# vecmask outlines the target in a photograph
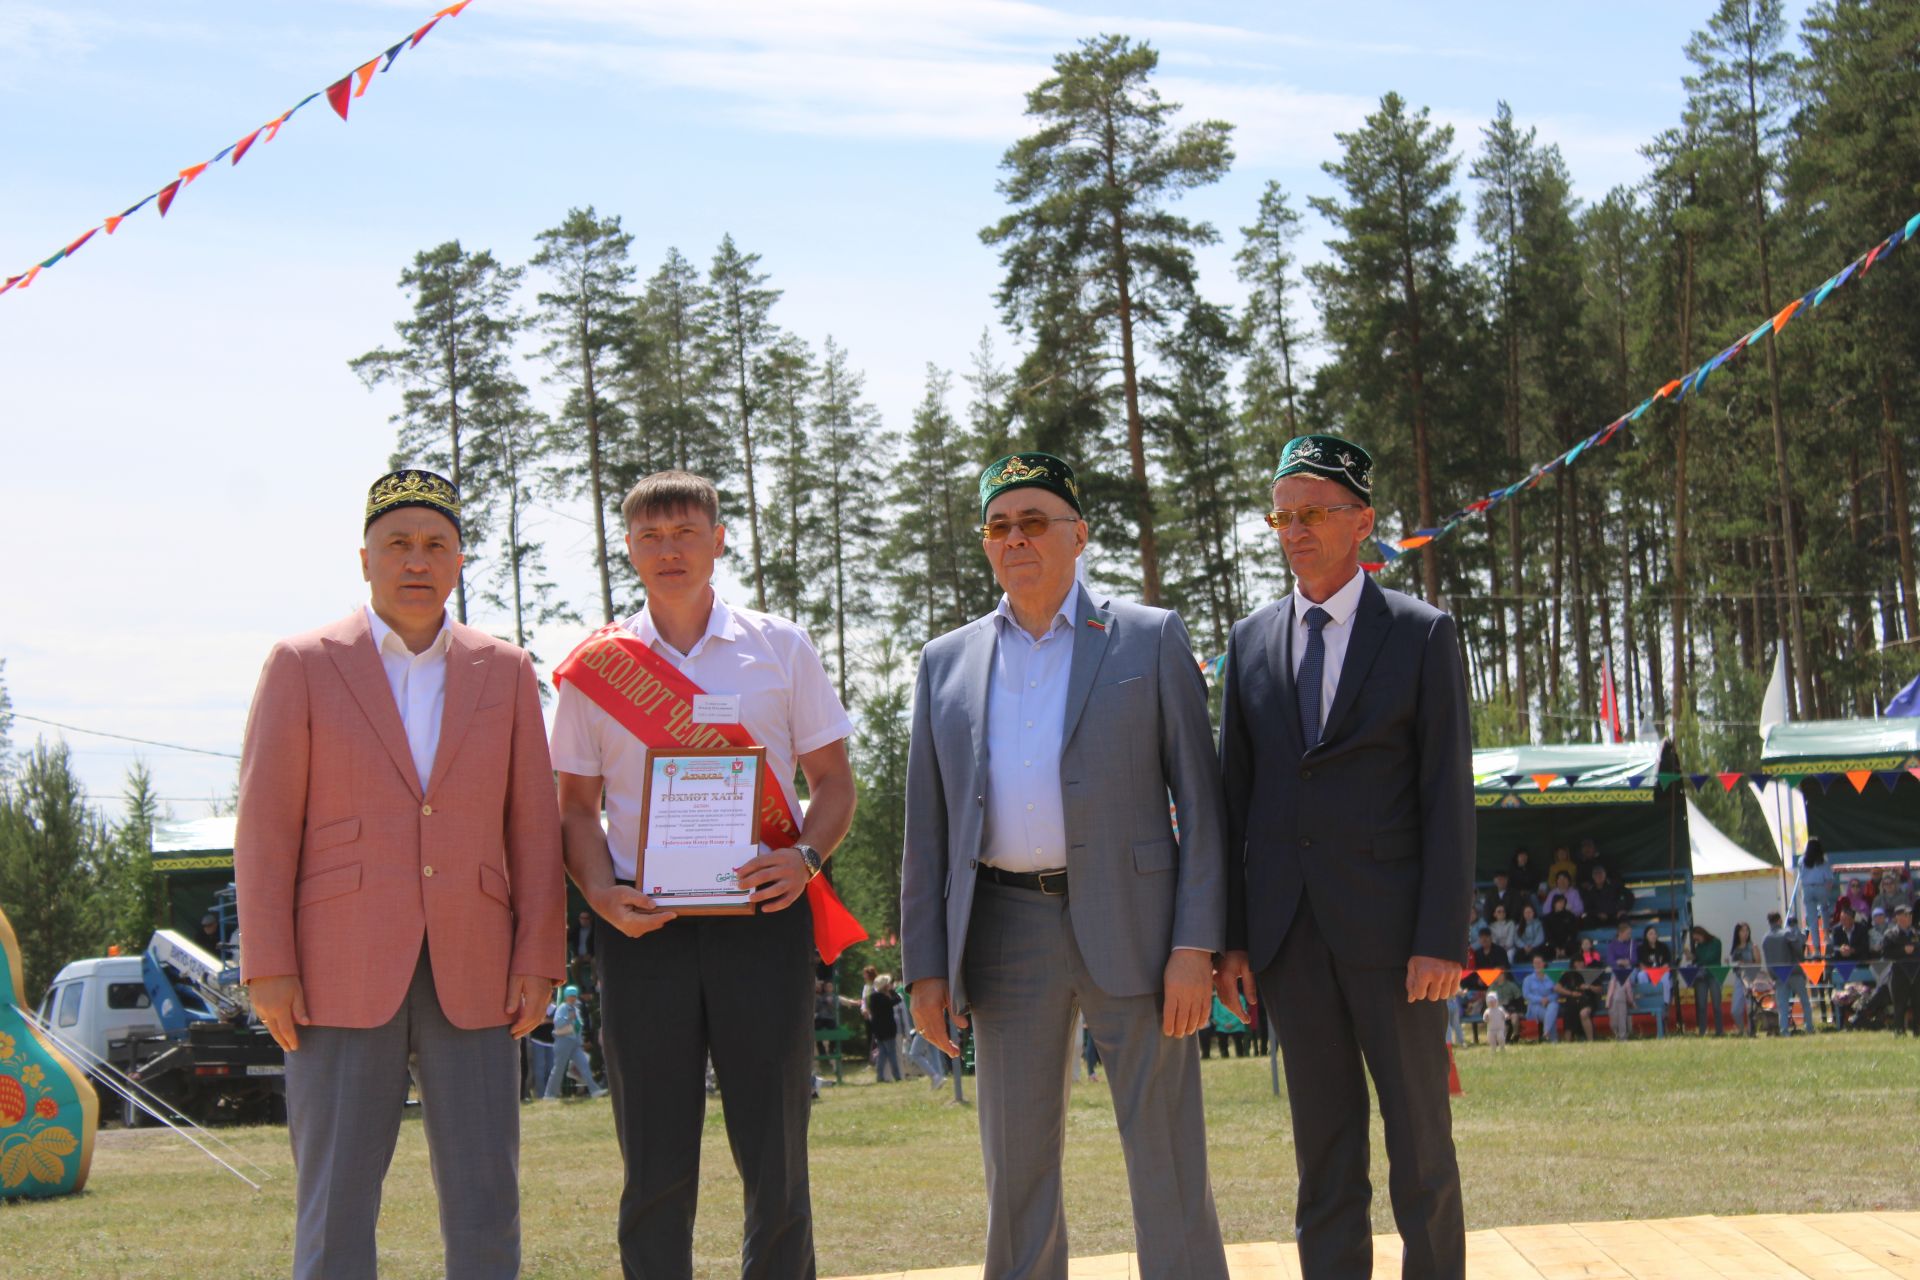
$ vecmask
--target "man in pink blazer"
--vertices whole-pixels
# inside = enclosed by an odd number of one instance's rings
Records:
[[[407,469],[376,481],[367,502],[362,563],[372,603],[333,624],[274,645],[255,694],[243,751],[235,854],[243,972],[256,1012],[286,1051],[286,1092],[298,1184],[295,1277],[373,1277],[380,1189],[395,1146],[411,1068],[418,1079],[449,1275],[486,1279],[519,1274],[517,1039],[542,1021],[554,982],[564,977],[564,882],[557,804],[534,668],[526,653],[448,618],[444,606],[461,566],[458,492],[433,473]]]

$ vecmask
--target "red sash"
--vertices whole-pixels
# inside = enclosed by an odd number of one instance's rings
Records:
[[[594,632],[553,670],[555,686],[567,680],[650,749],[758,746],[741,724],[694,724],[692,698],[705,692],[623,627],[612,623]],[[812,914],[815,945],[825,963],[833,963],[846,948],[870,936],[841,901],[824,875],[815,875],[807,884],[806,892]],[[778,779],[769,778],[762,790],[760,840],[771,848],[789,848],[799,839],[800,830]]]

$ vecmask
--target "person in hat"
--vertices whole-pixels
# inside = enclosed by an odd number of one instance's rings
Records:
[[[1891,990],[1894,1029],[1897,1037],[1905,1037],[1920,1011],[1916,1004],[1916,992],[1920,990],[1920,935],[1915,932],[1912,906],[1902,903],[1895,910],[1895,926],[1888,930],[1883,939],[1883,954],[1890,966],[1887,980]],[[1920,1034],[1920,1025],[1913,1030]]]
[[[1473,899],[1475,836],[1469,709],[1455,622],[1431,605],[1379,586],[1359,567],[1359,547],[1374,532],[1371,456],[1351,439],[1317,433],[1289,441],[1275,470],[1268,518],[1295,575],[1296,591],[1235,624],[1227,653],[1220,751],[1227,804],[1228,942],[1216,979],[1230,1007],[1256,986],[1270,1003],[1289,1082],[1299,1187],[1294,1223],[1305,1277],[1366,1276],[1371,1268],[1368,1074],[1379,1096],[1389,1163],[1388,1189],[1410,1280],[1465,1275],[1464,1217],[1447,1090],[1446,1005],[1459,987],[1459,921]]]
[[[590,1059],[584,1044],[585,1024],[579,988],[569,983],[561,991],[561,1000],[552,1008],[553,1044],[552,1063],[545,1085],[544,1098],[557,1101],[561,1094],[561,1089],[570,1067],[592,1097],[599,1098],[606,1092],[594,1078]]]
[[[1228,1272],[1209,1180],[1196,1033],[1209,1017],[1213,953],[1221,948],[1225,901],[1219,779],[1211,748],[1206,689],[1180,618],[1171,611],[1101,598],[1075,579],[1089,533],[1074,472],[1058,456],[1026,451],[993,461],[979,479],[982,550],[1004,593],[995,610],[925,645],[913,700],[901,897],[901,945],[915,1028],[944,1053],[958,1055],[952,1027],[971,1025],[977,1046],[978,1106],[988,1201],[985,1277],[1063,1280],[1069,1267],[1061,1172],[1072,1032],[1078,1008],[1107,1071],[1130,1182],[1141,1274],[1224,1280]]]
[[[485,1279],[519,1274],[518,1163],[520,1056],[514,1040],[542,1021],[554,982],[564,975],[564,892],[559,821],[536,675],[526,652],[448,618],[444,605],[462,566],[459,494],[448,480],[414,468],[382,476],[366,499],[360,561],[371,599],[339,621],[273,645],[254,696],[242,752],[234,854],[243,972],[255,1012],[285,1051],[286,1106],[296,1169],[295,1277],[372,1277],[381,1189],[398,1134],[411,1065],[419,1083],[448,1274]]]

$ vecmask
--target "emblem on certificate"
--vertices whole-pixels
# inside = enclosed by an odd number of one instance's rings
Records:
[[[764,747],[648,749],[647,786],[643,795],[636,886],[662,906],[682,914],[751,914],[750,892],[739,887],[735,869],[759,854],[760,807],[764,765]]]

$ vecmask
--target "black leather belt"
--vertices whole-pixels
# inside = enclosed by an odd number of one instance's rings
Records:
[[[1004,886],[1035,891],[1052,896],[1065,896],[1067,892],[1067,873],[1065,869],[1042,872],[1016,872],[1004,870],[982,863],[977,868],[978,875],[981,879]]]

